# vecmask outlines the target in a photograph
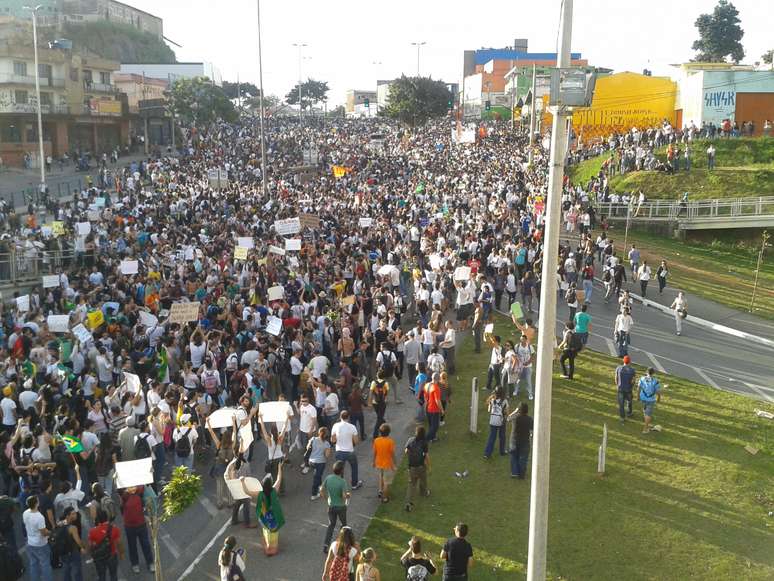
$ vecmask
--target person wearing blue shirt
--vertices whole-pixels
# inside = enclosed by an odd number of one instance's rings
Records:
[[[574,318],[575,326],[575,332],[579,337],[584,347],[587,343],[591,327],[592,316],[587,313],[587,305],[583,304],[581,307],[581,312],[577,313]]]
[[[621,423],[625,423],[625,413],[628,403],[628,411],[626,415],[631,418],[633,414],[632,405],[633,386],[636,373],[635,369],[630,364],[631,358],[627,355],[623,357],[623,364],[617,367],[615,373],[615,378],[617,389],[617,396],[619,408],[619,414]]]
[[[660,400],[660,391],[661,387],[659,381],[654,377],[655,371],[652,367],[647,369],[647,375],[639,379],[639,398],[643,405],[644,425],[642,433],[650,433],[651,427],[656,402]]]

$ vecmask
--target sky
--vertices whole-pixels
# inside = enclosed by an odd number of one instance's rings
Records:
[[[411,42],[425,42],[420,51],[419,73],[449,82],[462,82],[463,51],[485,47],[499,48],[511,45],[515,38],[528,38],[530,52],[556,52],[561,0],[514,0],[484,3],[455,0],[393,0],[389,3],[346,0],[261,0],[263,77],[266,93],[284,97],[299,79],[299,52],[294,43],[308,44],[302,49],[301,76],[329,82],[329,107],[343,103],[348,89],[375,89],[377,80],[417,74],[417,49]],[[581,52],[591,65],[625,71],[652,70],[654,75],[670,75],[670,64],[686,62],[694,55],[690,45],[699,37],[693,23],[700,14],[712,12],[717,0],[574,0],[572,52]],[[173,47],[179,61],[211,61],[222,71],[224,80],[258,82],[256,0],[124,0],[129,4],[163,18],[165,36],[182,47]],[[752,64],[774,45],[770,18],[771,0],[732,0],[740,13],[746,64]]]

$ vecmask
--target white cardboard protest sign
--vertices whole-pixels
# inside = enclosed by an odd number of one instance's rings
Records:
[[[276,401],[274,402],[268,402],[260,403],[259,409],[263,422],[266,423],[271,422],[284,424],[291,413],[290,403],[286,401]]]
[[[88,330],[83,324],[79,324],[72,328],[72,332],[75,336],[83,345],[92,339],[92,334]]]
[[[244,453],[248,450],[250,445],[254,440],[251,423],[249,422],[245,425],[240,427],[238,431],[238,436],[240,444],[239,450]]]
[[[181,324],[194,321],[198,321],[199,316],[200,302],[181,302],[172,304],[169,316],[169,322]]]
[[[65,333],[69,331],[69,315],[49,315],[47,318],[47,324],[49,331],[56,333],[57,332],[61,332]]]
[[[48,275],[42,277],[42,283],[44,289],[49,288],[55,288],[60,286],[60,275]]]
[[[274,336],[279,336],[281,332],[282,328],[282,320],[277,317],[271,317],[266,328],[266,332]]]
[[[282,300],[284,297],[284,286],[279,285],[269,288],[267,292],[269,301]]]
[[[153,475],[152,458],[148,457],[140,460],[124,461],[115,463],[115,468],[116,488],[121,489],[148,484],[152,484],[154,481]]]
[[[470,279],[471,272],[471,268],[466,266],[456,267],[454,274],[454,281],[466,281]]]
[[[237,242],[237,246],[242,247],[249,249],[254,248],[254,239],[251,237],[238,237]]]
[[[439,269],[441,268],[442,260],[441,256],[437,255],[438,254],[434,254],[429,257],[430,265],[433,270]]]
[[[285,251],[300,251],[302,242],[301,239],[285,239]]]
[[[141,388],[141,384],[139,376],[128,372],[124,372],[124,377],[126,382],[126,386],[128,391],[134,394],[138,393]]]
[[[282,220],[278,220],[274,222],[274,226],[276,233],[283,236],[295,234],[301,231],[300,219],[297,217],[295,218],[286,219]]]
[[[484,331],[486,333],[493,333],[494,331],[494,324],[492,323],[490,323],[486,325]]]
[[[208,424],[212,429],[233,427],[233,419],[236,415],[238,410],[235,408],[229,407],[227,408],[221,408],[213,412],[208,418]]]
[[[139,261],[135,260],[125,260],[120,263],[120,270],[122,274],[126,275],[137,274],[139,269]]]
[[[359,226],[362,227],[369,227],[372,225],[373,219],[369,217],[361,217],[359,220]]]
[[[76,229],[77,233],[81,236],[86,236],[91,233],[91,222],[78,222],[76,225]]]
[[[245,494],[242,486],[242,482],[238,479],[226,479],[224,474],[224,480],[233,499],[238,500],[249,498],[249,495]],[[245,477],[244,482],[246,488],[257,493],[261,491],[261,483],[257,478],[251,477]]]
[[[30,295],[24,295],[16,298],[16,306],[19,312],[28,312],[30,309]]]
[[[272,245],[270,245],[268,251],[275,254],[283,256],[286,254],[286,250],[283,248]]]
[[[158,321],[157,317],[150,313],[146,311],[139,311],[139,315],[141,324],[146,327],[152,328],[158,326]]]

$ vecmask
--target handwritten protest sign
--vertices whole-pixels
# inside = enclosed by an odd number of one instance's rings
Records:
[[[120,489],[138,486],[148,484],[154,483],[152,460],[153,458],[149,457],[138,460],[115,462],[115,469],[116,487]]]
[[[283,236],[295,234],[301,231],[301,225],[299,217],[291,218],[290,219],[278,220],[274,222],[274,226],[276,233]]]
[[[317,229],[320,225],[320,221],[319,216],[312,214],[300,214],[299,218],[302,229],[303,228]]]
[[[300,251],[302,242],[301,239],[285,239],[285,251]]]
[[[136,260],[123,260],[120,265],[120,270],[122,274],[126,275],[137,274],[139,269],[139,262]]]
[[[139,315],[141,324],[146,327],[152,328],[158,326],[158,321],[157,317],[150,313],[146,311],[139,311]]]
[[[92,335],[88,330],[83,324],[79,324],[72,328],[72,332],[75,336],[83,345],[92,339]]]
[[[362,227],[369,227],[372,225],[373,219],[369,217],[361,217],[359,220],[359,226]]]
[[[285,249],[272,245],[270,245],[268,251],[271,253],[279,255],[284,256],[286,253]]]
[[[52,224],[52,232],[54,236],[59,236],[64,235],[65,232],[64,227],[64,222],[60,221],[53,221]]]
[[[234,259],[239,260],[247,260],[249,248],[242,246],[236,246],[234,249]]]
[[[19,312],[28,312],[30,309],[30,295],[24,295],[16,298],[16,307]]]
[[[195,302],[183,303],[181,302],[172,304],[169,316],[169,322],[174,323],[183,324],[194,321],[198,321],[199,317],[200,302]]]
[[[249,249],[254,248],[254,239],[251,237],[239,237],[237,240],[237,246],[242,247]]]
[[[274,336],[279,336],[281,332],[282,326],[282,320],[277,317],[271,317],[266,328],[266,332]]]
[[[279,285],[269,288],[267,292],[269,301],[282,300],[284,297],[284,286]]]
[[[91,231],[91,222],[78,222],[76,225],[76,229],[77,233],[81,236],[87,236]]]
[[[272,422],[277,423],[285,423],[290,415],[292,415],[289,401],[277,401],[275,402],[268,402],[260,403],[259,412],[264,423]]]
[[[233,424],[233,419],[236,415],[238,410],[235,408],[221,408],[215,411],[208,416],[208,425],[214,429],[231,427]]]
[[[57,288],[60,284],[60,275],[48,275],[42,277],[43,288]]]
[[[103,312],[100,310],[95,310],[87,313],[87,324],[89,329],[93,330],[104,324],[105,321]]]
[[[454,281],[466,281],[470,279],[471,273],[471,268],[466,266],[456,267],[454,274]]]
[[[65,333],[69,331],[69,315],[49,315],[47,318],[47,325],[50,331],[55,333],[60,332]]]
[[[124,376],[126,383],[126,387],[128,391],[134,394],[139,393],[141,386],[141,384],[139,376],[128,372],[124,372]]]

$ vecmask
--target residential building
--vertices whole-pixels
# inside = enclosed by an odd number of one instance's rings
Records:
[[[171,83],[178,79],[188,79],[198,77],[205,77],[213,81],[215,85],[222,86],[222,75],[219,69],[209,62],[183,62],[181,63],[160,64],[142,63],[121,63],[119,72],[122,74],[128,74],[143,75],[148,79],[159,79]]]
[[[376,112],[377,107],[378,109],[377,91],[363,90],[348,90],[346,95],[345,112],[348,116],[357,115],[363,116],[364,115],[371,116],[370,109],[374,109],[374,116]]]
[[[124,101],[114,85],[112,76],[118,68],[118,63],[88,54],[39,47],[39,67],[35,72],[31,30],[24,35],[0,40],[0,156],[6,165],[20,165],[26,153],[36,166],[38,162],[37,105],[35,86],[35,74],[39,76],[43,130],[44,151],[47,156],[59,157],[66,153],[81,152],[99,153],[129,142],[129,133]]]

